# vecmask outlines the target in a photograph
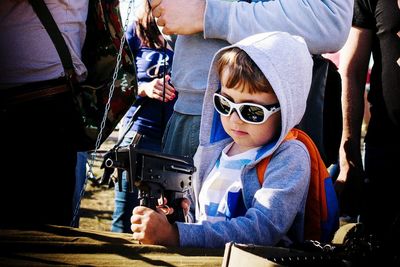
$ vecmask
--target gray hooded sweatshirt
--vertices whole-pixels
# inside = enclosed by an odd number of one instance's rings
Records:
[[[310,158],[306,147],[300,142],[296,140],[290,140],[282,142],[290,130],[299,123],[305,111],[307,98],[311,83],[313,61],[303,38],[282,32],[270,32],[254,35],[243,40],[233,46],[244,50],[253,60],[265,75],[274,90],[281,107],[282,129],[278,140],[267,144],[258,151],[256,159],[243,167],[241,171],[241,176],[243,199],[247,210],[244,216],[240,216],[229,220],[213,223],[205,221],[193,224],[187,223],[177,223],[181,246],[188,247],[224,247],[225,243],[232,241],[236,242],[272,246],[281,241],[285,244],[303,241],[304,231],[304,214],[310,176]],[[203,182],[211,171],[225,146],[234,140],[224,132],[219,115],[214,109],[212,97],[221,85],[216,70],[216,60],[226,48],[222,48],[214,57],[208,77],[208,85],[204,100],[200,132],[200,144],[195,156],[195,163],[197,170],[193,178],[193,185],[192,200],[197,219],[199,208],[197,200]],[[264,183],[260,186],[255,167],[260,160],[274,153],[264,175]]]

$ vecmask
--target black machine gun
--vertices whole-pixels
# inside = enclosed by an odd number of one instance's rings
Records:
[[[167,204],[174,209],[174,213],[168,216],[169,222],[180,221],[186,221],[181,206],[181,200],[192,186],[192,175],[196,170],[193,164],[193,160],[188,157],[177,156],[164,153],[138,149],[131,145],[129,146],[117,147],[109,151],[105,157],[104,162],[105,173],[116,168],[126,170],[127,172],[128,188],[129,192],[133,192],[135,186],[138,190],[138,197],[140,200],[140,205],[155,209],[159,204],[159,200],[167,199]]]

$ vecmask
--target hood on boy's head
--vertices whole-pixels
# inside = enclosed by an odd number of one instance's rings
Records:
[[[215,115],[212,98],[213,93],[220,89],[220,81],[216,70],[216,62],[222,52],[232,47],[237,47],[245,51],[252,59],[264,74],[274,90],[280,103],[281,109],[282,125],[282,129],[278,144],[286,135],[291,129],[299,123],[303,116],[306,108],[306,103],[311,84],[313,62],[304,39],[298,36],[294,36],[284,32],[267,32],[248,37],[237,43],[219,50],[214,57],[211,67],[208,79],[208,85],[205,96],[202,117],[202,124],[208,125],[201,130],[200,137],[200,143],[205,144],[208,142],[213,142],[225,137],[217,127],[223,127],[219,121],[219,116]]]

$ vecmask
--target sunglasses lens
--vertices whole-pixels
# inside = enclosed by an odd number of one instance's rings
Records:
[[[224,98],[218,95],[214,95],[214,105],[218,112],[224,115],[229,115],[231,108],[229,102]]]
[[[240,108],[240,112],[243,118],[244,119],[249,122],[258,123],[262,122],[264,118],[264,110],[261,108],[257,106],[249,105],[244,105]]]

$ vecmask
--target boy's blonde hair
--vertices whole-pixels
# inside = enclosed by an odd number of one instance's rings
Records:
[[[223,52],[221,56],[217,59],[217,70],[219,77],[222,77],[223,72],[228,71],[229,75],[226,80],[224,85],[228,88],[234,88],[238,86],[242,86],[245,89],[251,94],[261,92],[268,92],[266,93],[274,92],[272,87],[267,79],[263,73],[250,57],[248,56],[246,52],[236,47],[233,47]]]

